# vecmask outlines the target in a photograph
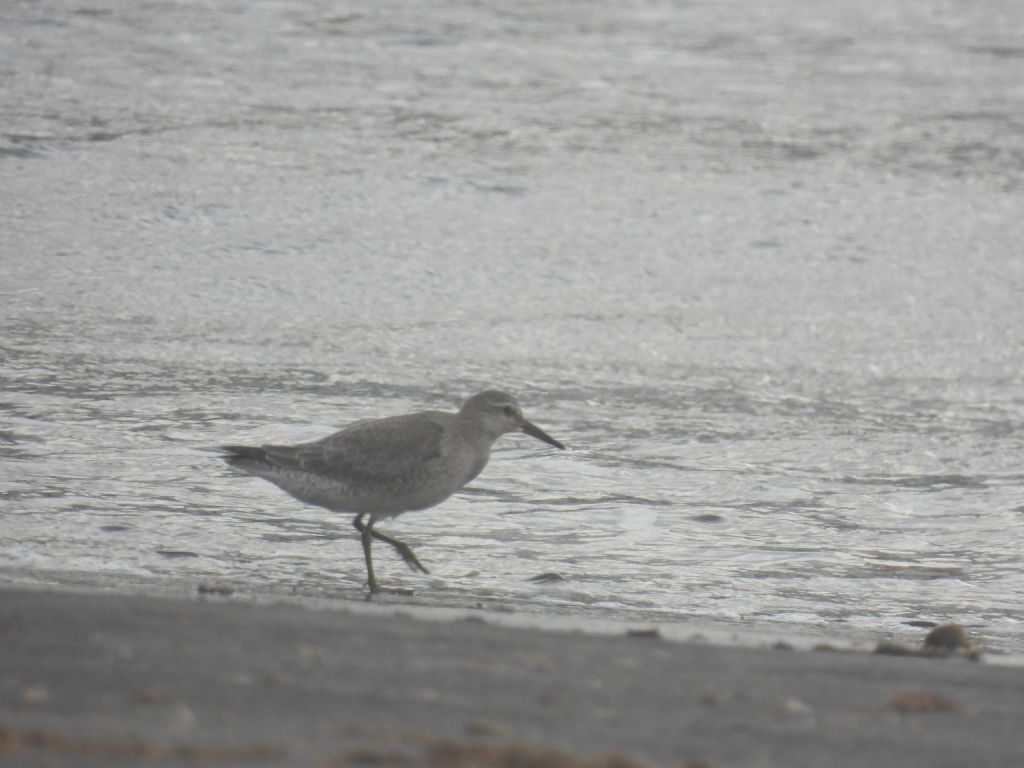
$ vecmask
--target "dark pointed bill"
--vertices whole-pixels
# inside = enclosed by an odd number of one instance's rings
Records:
[[[565,445],[553,438],[538,427],[530,422],[524,420],[522,428],[522,432],[528,435],[543,441],[559,449],[565,449]]]

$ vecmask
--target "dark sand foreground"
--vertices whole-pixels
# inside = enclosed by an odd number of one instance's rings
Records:
[[[0,765],[24,766],[193,765],[598,767],[675,766],[930,766],[1024,766],[1024,669],[951,659],[892,658],[867,654],[718,647],[631,636],[612,637],[513,629],[476,621],[426,621],[404,616],[274,605],[98,594],[0,590]]]

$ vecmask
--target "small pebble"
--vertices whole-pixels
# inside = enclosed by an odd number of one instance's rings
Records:
[[[955,623],[949,623],[934,628],[929,632],[924,641],[925,648],[935,651],[952,653],[962,648],[966,648],[970,645],[969,634],[963,626]]]
[[[632,637],[650,639],[661,639],[660,629],[656,628],[631,628],[626,631],[627,636]]]
[[[223,596],[228,596],[233,594],[233,588],[225,585],[216,585],[201,583],[198,587],[199,594],[207,595],[211,594]]]
[[[41,686],[28,686],[20,689],[20,697],[22,701],[27,704],[41,704],[49,701],[49,694],[46,688]]]
[[[935,713],[956,711],[961,708],[953,701],[935,693],[909,690],[904,690],[895,694],[888,703],[888,707],[894,711],[906,713]]]

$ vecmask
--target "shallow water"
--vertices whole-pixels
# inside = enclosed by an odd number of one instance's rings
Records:
[[[959,620],[985,638],[993,651],[1024,652],[1024,465],[1024,260],[1023,12],[1016,2],[906,3],[896,9],[841,9],[814,3],[550,4],[540,7],[395,3],[340,12],[334,3],[88,5],[11,2],[3,13],[0,281],[0,579],[158,589],[230,583],[238,592],[352,600],[361,596],[362,557],[348,518],[301,506],[267,483],[232,473],[208,448],[227,442],[291,441],[318,437],[351,420],[428,407],[451,408],[485,385],[516,392],[530,418],[571,447],[563,454],[522,436],[503,439],[485,473],[462,495],[386,526],[414,546],[432,575],[411,575],[389,551],[378,554],[381,580],[417,589],[415,603],[665,622],[698,621],[916,639],[908,620]]]

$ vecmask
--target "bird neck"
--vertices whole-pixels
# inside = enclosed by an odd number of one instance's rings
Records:
[[[470,444],[477,450],[489,451],[494,442],[504,433],[488,429],[488,423],[476,414],[459,413],[456,423],[461,439]]]

